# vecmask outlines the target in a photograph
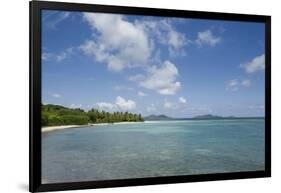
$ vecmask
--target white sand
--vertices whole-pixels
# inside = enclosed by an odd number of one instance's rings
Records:
[[[94,126],[92,127],[97,126],[103,126],[115,124],[113,125],[127,124],[131,124],[142,123],[144,122],[118,122],[116,123],[99,123],[84,125],[70,125],[54,126],[42,127],[42,132],[47,132],[57,130],[72,128],[89,127]]]
[[[88,125],[63,125],[61,126],[54,126],[42,127],[42,132],[47,132],[51,131],[64,129],[71,128],[84,127]]]
[[[127,124],[134,124],[145,123],[143,122],[118,122],[114,123],[114,125],[118,125]]]

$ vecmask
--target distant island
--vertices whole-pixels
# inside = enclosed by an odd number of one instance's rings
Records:
[[[257,118],[265,118],[263,117],[244,117],[226,116],[226,117],[215,115],[210,114],[200,115],[190,118],[176,118],[170,117],[162,114],[160,115],[151,115],[144,117],[144,120],[147,121],[168,120],[166,121],[171,120],[209,120],[226,119],[240,119]]]
[[[127,112],[107,112],[92,108],[89,112],[79,108],[70,108],[59,105],[55,105],[51,104],[43,105],[42,103],[41,110],[41,126],[52,126],[75,125],[81,125],[101,123],[106,123],[129,122],[143,122],[144,120],[141,114],[135,114]]]
[[[162,115],[150,115],[146,117],[143,118],[148,121],[151,120],[179,120],[194,119],[194,120],[199,119],[221,119],[225,117],[223,117],[209,114],[196,116],[191,118],[177,118],[169,117],[165,115],[161,114]]]
[[[233,118],[237,118],[233,116],[224,117],[210,114],[205,114],[207,115],[201,115],[193,117],[192,119],[224,119]]]
[[[162,114],[163,115],[150,115],[146,117],[144,117],[144,120],[148,121],[151,120],[172,120],[175,118],[172,118]]]

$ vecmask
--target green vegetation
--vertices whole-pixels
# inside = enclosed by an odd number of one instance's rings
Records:
[[[92,109],[88,111],[84,111],[84,110],[79,108],[73,109],[58,105],[55,105],[50,104],[46,105],[42,105],[42,109],[41,122],[42,126],[48,126],[71,125],[84,125],[90,123],[103,123],[126,122],[140,122],[144,121],[143,117],[139,114],[135,114],[127,112],[117,112],[109,113],[111,112],[100,111],[96,109]]]

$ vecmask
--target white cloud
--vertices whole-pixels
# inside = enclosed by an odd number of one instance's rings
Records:
[[[138,96],[142,97],[147,96],[147,94],[141,91],[138,91],[138,94],[137,92]]]
[[[84,13],[84,19],[91,27],[93,33],[93,37],[91,40],[87,40],[80,48],[85,54],[94,57],[96,61],[106,64],[109,70],[118,72],[128,68],[141,67],[147,73],[146,75],[140,74],[129,77],[129,80],[138,82],[140,86],[149,89],[154,90],[160,94],[165,95],[174,95],[181,87],[181,83],[176,80],[178,73],[176,66],[168,61],[162,62],[160,58],[159,50],[155,50],[154,44],[156,40],[159,43],[167,45],[169,51],[173,50],[173,51],[181,49],[187,43],[185,36],[181,33],[176,31],[168,20],[153,21],[141,20],[128,21],[125,16],[117,14]],[[156,63],[156,65],[152,65],[151,63]]]
[[[237,79],[233,79],[227,82],[227,84],[226,89],[232,91],[236,91],[240,88],[239,87],[243,86],[244,87],[250,87],[251,85],[251,80],[247,79],[241,80],[241,81]]]
[[[227,88],[225,89],[232,91],[237,91],[238,90],[239,82],[237,79],[233,79],[227,82]]]
[[[52,96],[52,97],[57,98],[61,98],[62,96],[61,95],[57,93],[53,93]]]
[[[179,75],[176,66],[172,63],[168,61],[166,61],[159,67],[153,66],[149,71],[148,75],[147,76],[144,80],[140,81],[140,86],[144,87],[145,88],[157,91],[159,94],[164,95],[174,95],[181,87],[181,83],[178,81],[176,81],[177,76]]]
[[[41,59],[45,61],[49,60],[52,56],[52,54],[51,53],[43,52],[41,58]]]
[[[114,108],[114,104],[105,102],[100,102],[95,104],[97,105],[99,109],[106,110],[112,110]]]
[[[109,70],[116,71],[120,71],[125,68],[129,68],[146,65],[151,53],[151,47],[148,36],[142,27],[136,23],[128,22],[122,15],[114,14],[88,13],[84,13],[84,18],[92,28],[94,37],[96,37],[95,40],[88,40],[80,47],[87,55],[94,56],[97,61],[106,63]]]
[[[245,79],[241,81],[241,85],[245,87],[250,87],[251,85],[251,81],[247,79]]]
[[[173,108],[173,103],[169,102],[170,101],[165,101],[164,104],[164,108],[170,109]]]
[[[57,61],[59,62],[65,59],[67,55],[65,52],[64,52],[60,53],[60,54],[56,56]]]
[[[239,65],[243,68],[244,68],[247,73],[253,73],[257,71],[264,70],[265,68],[265,55],[263,54],[259,56],[257,56],[250,61],[250,62],[243,64]]]
[[[176,53],[180,53],[183,55],[185,54],[183,50],[180,49],[185,46],[188,42],[188,41],[185,36],[185,35],[175,30],[171,24],[168,20],[163,20],[159,22],[157,22],[159,26],[159,29],[157,33],[158,34],[158,38],[162,44],[170,46],[168,48],[169,53],[170,53],[171,56],[178,54]]]
[[[53,11],[53,13],[51,13],[45,17],[43,18],[44,22],[41,22],[49,29],[55,30],[58,24],[65,20],[66,19],[70,16],[70,12]]]
[[[179,97],[179,102],[185,104],[187,102],[186,98],[182,97]]]
[[[72,47],[70,47],[66,49],[57,54],[56,53],[52,53],[44,52],[42,54],[41,59],[45,61],[50,61],[50,60],[58,62],[60,62],[67,58],[68,57],[72,54],[73,54],[74,48]]]
[[[100,102],[96,103],[96,105],[99,109],[104,110],[110,110],[108,111],[114,110],[118,110],[125,111],[132,110],[136,108],[136,104],[135,101],[131,100],[127,100],[120,96],[117,96],[115,100],[115,103],[105,102]]]
[[[186,111],[186,107],[188,106],[184,105],[187,103],[187,99],[184,97],[179,97],[178,100],[178,102],[171,102],[167,100],[164,101],[163,106],[166,109],[172,110],[176,110],[178,112],[184,112]]]
[[[199,32],[198,32],[197,36],[197,40],[195,41],[199,46],[203,46],[205,44],[211,46],[215,46],[219,43],[221,42],[221,38],[219,37],[214,36],[211,30],[205,30],[207,31]]]
[[[128,68],[140,67],[144,68],[148,68],[152,62],[156,63],[161,61],[159,57],[160,51],[155,49],[155,44],[156,42],[167,46],[167,48],[170,54],[181,54],[185,53],[182,49],[188,42],[184,34],[175,30],[172,24],[169,20],[165,19],[157,21],[149,20],[140,20],[128,21],[125,16],[117,14],[86,13],[85,13],[84,14],[84,19],[91,27],[93,33],[93,37],[91,40],[87,40],[80,48],[85,54],[94,57],[96,61],[107,64],[109,70],[118,72]]]
[[[136,107],[136,103],[134,101],[130,100],[126,100],[120,96],[119,96],[115,98],[117,99],[116,100],[115,103],[117,107],[118,108],[123,111],[135,109]]]
[[[155,35],[158,42],[164,45],[167,45],[169,53],[173,56],[178,54],[185,55],[184,50],[180,49],[183,48],[189,42],[183,33],[176,31],[172,24],[172,20],[164,19],[163,20],[157,21],[150,20],[142,21],[138,21],[137,23],[141,25],[147,31],[151,34]]]
[[[65,59],[70,55],[73,53],[73,48],[71,47],[69,48],[68,48],[60,53],[61,54],[58,54],[55,56],[57,61],[59,62]]]
[[[128,79],[128,80],[138,82],[143,81],[145,78],[145,76],[141,74],[135,74],[137,75],[130,76]]]
[[[238,80],[236,79],[232,79],[234,80],[230,80],[228,83],[228,86],[233,87],[238,85]]]
[[[182,47],[183,47],[183,46],[185,43],[185,37],[184,35],[173,30],[171,30],[168,34],[168,40],[169,46],[170,44],[173,48],[178,49]]]

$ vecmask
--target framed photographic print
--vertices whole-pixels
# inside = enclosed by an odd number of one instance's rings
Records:
[[[36,1],[31,1],[30,6],[30,192],[129,186],[247,178],[270,177],[271,173],[271,41],[271,16],[144,8]]]

